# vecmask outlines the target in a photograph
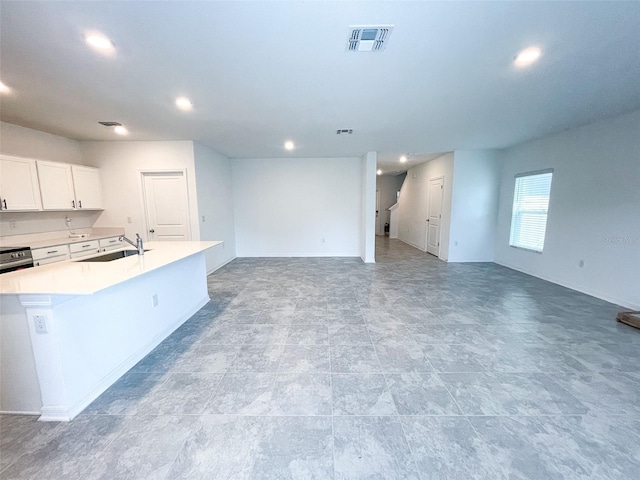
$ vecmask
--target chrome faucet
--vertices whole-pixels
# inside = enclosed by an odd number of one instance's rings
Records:
[[[125,241],[137,249],[138,255],[144,255],[144,251],[143,242],[142,238],[136,232],[136,243],[133,242],[123,235],[119,237],[120,242],[121,241]]]

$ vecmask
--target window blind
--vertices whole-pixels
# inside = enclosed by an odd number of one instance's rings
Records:
[[[527,173],[516,175],[510,235],[510,246],[517,247],[538,252],[542,252],[544,245],[550,192],[553,170]]]

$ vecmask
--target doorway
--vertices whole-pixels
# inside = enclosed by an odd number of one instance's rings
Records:
[[[440,243],[440,237],[443,197],[443,193],[444,177],[439,177],[429,180],[429,199],[427,225],[426,231],[427,235],[426,243],[427,245],[426,252],[439,257]]]
[[[155,241],[190,240],[190,233],[188,195],[186,179],[186,173],[182,171],[169,171],[165,172],[142,172],[143,193],[147,231],[147,239]]]

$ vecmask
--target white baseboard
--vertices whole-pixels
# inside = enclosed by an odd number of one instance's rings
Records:
[[[562,286],[570,289],[614,304],[623,306],[632,310],[640,310],[640,304],[635,304],[626,299],[620,298],[581,286],[572,284],[572,283],[558,280],[547,276],[536,274],[527,270],[496,261],[494,263],[513,270]]]
[[[237,258],[236,256],[232,256],[234,257],[230,258],[214,267],[211,270],[207,271],[207,276],[211,274],[220,269],[231,262]]]
[[[40,416],[42,412],[36,411],[33,412],[29,411],[18,411],[4,410],[0,410],[0,415],[6,414],[7,415],[15,415],[36,416]]]

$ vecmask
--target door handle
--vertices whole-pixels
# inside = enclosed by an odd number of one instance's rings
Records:
[[[150,233],[154,233],[156,231],[154,229],[150,229],[149,231]]]

